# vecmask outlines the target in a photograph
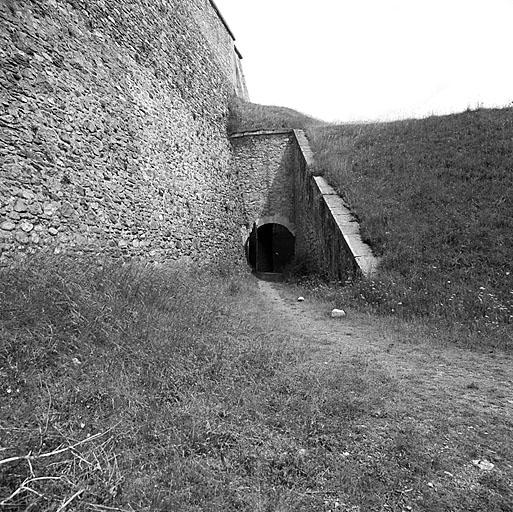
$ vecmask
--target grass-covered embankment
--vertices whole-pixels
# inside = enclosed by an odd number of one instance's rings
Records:
[[[502,409],[490,411],[466,396],[491,392],[499,402],[504,396],[467,376],[462,377],[468,388],[462,391],[460,379],[442,387],[425,377],[433,372],[433,361],[405,378],[393,364],[389,369],[372,345],[382,338],[367,327],[352,343],[339,344],[349,326],[329,321],[310,329],[317,316],[306,311],[299,325],[283,310],[276,311],[255,291],[255,283],[246,275],[104,263],[101,268],[91,261],[51,257],[33,260],[1,273],[0,288],[0,501],[3,510],[80,511],[311,511],[402,510],[448,511],[509,510],[513,505],[507,461],[511,460],[509,415]],[[493,460],[494,471],[482,473],[472,459]]]
[[[352,288],[353,296],[383,312],[408,317],[425,317],[472,330],[496,334],[499,345],[510,339],[513,319],[513,108],[476,111],[441,117],[374,124],[310,127],[308,132],[315,154],[317,168],[337,189],[359,218],[364,238],[382,259],[378,278],[357,284]]]
[[[231,99],[229,116],[227,130],[229,134],[231,133],[247,131],[272,130],[304,129],[306,126],[326,124],[324,122],[302,113],[286,107],[262,105],[248,102],[235,97]]]
[[[325,123],[290,109],[257,105],[236,100],[231,105],[230,130],[235,131],[258,129],[295,128],[305,129],[315,154],[316,173],[323,175],[337,190],[358,218],[364,239],[381,259],[379,275],[375,279],[355,282],[341,291],[339,300],[343,305],[350,301],[379,312],[406,318],[421,318],[454,329],[458,333],[485,334],[485,343],[509,349],[512,345],[513,300],[513,108],[485,109],[453,115],[416,120],[352,125],[335,125]]]

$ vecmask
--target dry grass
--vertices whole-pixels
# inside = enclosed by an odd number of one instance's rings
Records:
[[[341,332],[337,326],[328,345],[309,326],[294,321],[292,326],[256,293],[253,279],[243,272],[211,271],[148,267],[68,259],[53,257],[35,259],[2,273],[0,288],[1,341],[0,348],[0,499],[4,510],[172,511],[332,511],[403,510],[449,511],[490,510],[509,510],[512,494],[505,460],[511,455],[506,423],[476,449],[476,443],[452,431],[476,423],[455,415],[449,428],[443,406],[434,407],[410,393],[417,382],[411,381],[405,389],[391,369],[362,350],[364,339],[342,352],[337,345]],[[486,457],[501,468],[491,473],[476,473],[468,458]],[[440,486],[446,471],[459,476],[455,484]],[[487,415],[478,411],[479,433],[487,427]],[[320,355],[319,347],[331,349],[331,355]],[[435,481],[436,490],[426,485]]]
[[[95,262],[52,257],[33,260],[15,269],[3,271],[0,289],[1,332],[0,431],[1,442],[0,499],[5,510],[33,509],[52,510],[73,506],[74,510],[99,510],[129,506],[136,510],[163,509],[174,501],[181,510],[193,510],[193,502],[232,494],[223,475],[224,451],[238,445],[245,433],[245,424],[230,418],[248,401],[249,386],[255,386],[259,379],[272,377],[277,369],[292,357],[277,339],[269,350],[269,335],[260,331],[250,334],[253,319],[246,321],[240,313],[239,297],[248,286],[243,277],[233,275],[228,278],[199,271],[116,265],[107,261],[99,268]]]

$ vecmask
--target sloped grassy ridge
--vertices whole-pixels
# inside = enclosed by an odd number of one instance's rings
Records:
[[[307,131],[315,151],[317,168],[350,204],[360,221],[364,238],[382,259],[380,276],[375,280],[361,283],[354,289],[356,297],[384,312],[398,314],[403,317],[420,316],[444,320],[471,330],[498,334],[504,342],[510,340],[513,318],[513,109],[492,109],[424,119],[375,124],[312,127]]]

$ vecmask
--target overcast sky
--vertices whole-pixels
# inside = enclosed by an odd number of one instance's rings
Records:
[[[242,61],[251,101],[264,104],[287,106],[327,121],[386,120],[462,111],[468,107],[485,106],[505,106],[513,102],[513,0],[214,0],[236,37],[236,44],[243,57]]]

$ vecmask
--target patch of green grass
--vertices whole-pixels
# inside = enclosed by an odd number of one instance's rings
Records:
[[[228,133],[263,130],[298,129],[304,129],[308,126],[325,124],[324,122],[307,115],[286,107],[261,105],[249,102],[233,97],[229,106]]]
[[[473,332],[485,332],[503,346],[511,342],[511,328],[513,321],[513,156],[513,108],[476,111],[442,117],[374,124],[308,127],[307,133],[315,152],[317,172],[324,175],[351,207],[360,222],[363,238],[382,259],[378,278],[356,283],[351,290],[351,296],[381,312],[407,318],[422,317]]]

